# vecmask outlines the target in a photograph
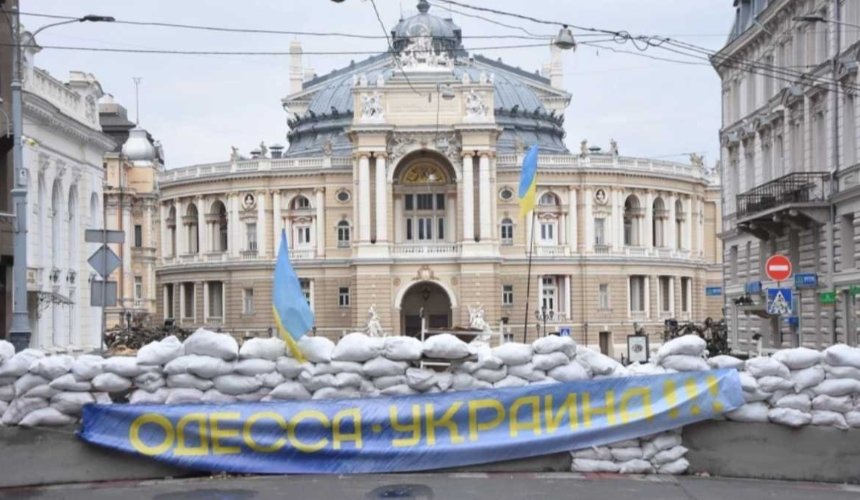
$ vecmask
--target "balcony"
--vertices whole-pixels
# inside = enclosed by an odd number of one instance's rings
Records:
[[[651,255],[652,249],[647,247],[641,246],[624,246],[624,254],[628,256],[635,257],[646,257]]]
[[[812,225],[825,224],[828,210],[829,182],[829,174],[824,172],[798,172],[789,174],[764,184],[744,193],[737,195],[737,211],[738,229],[750,233],[760,239],[769,239],[775,236],[781,236],[785,225],[808,228]]]
[[[595,244],[594,246],[594,250],[595,254],[600,255],[608,255],[611,253],[611,249],[610,245],[606,244]]]
[[[430,243],[426,244],[400,244],[392,245],[391,250],[391,255],[396,258],[429,257],[445,257],[458,256],[460,248],[458,244],[452,243]]]
[[[559,245],[539,245],[535,247],[536,249],[536,255],[539,257],[547,257],[566,256],[566,247]]]
[[[315,248],[298,248],[294,249],[290,249],[290,260],[306,260],[315,258],[316,252]]]
[[[258,253],[256,249],[250,249],[248,250],[244,250],[241,252],[241,256],[242,260],[256,260],[258,257]]]

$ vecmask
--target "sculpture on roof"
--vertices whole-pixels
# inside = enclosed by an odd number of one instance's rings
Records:
[[[432,34],[430,28],[422,24],[417,24],[411,28],[407,44],[397,56],[400,67],[406,70],[415,69],[429,69],[450,68],[452,64],[452,59],[447,52],[443,50],[437,53],[434,48]]]
[[[610,139],[610,153],[612,157],[613,158],[617,158],[619,155],[618,145],[616,141],[614,139]]]
[[[486,321],[484,317],[485,312],[483,307],[480,303],[475,306],[468,306],[470,321],[470,328],[483,332],[474,341],[478,343],[487,343],[489,340],[492,333],[492,329]]]
[[[235,146],[231,146],[231,153],[230,158],[231,162],[235,162],[239,160],[240,158],[238,151],[238,148]]]
[[[259,148],[261,158],[267,158],[268,152],[268,148],[265,144],[264,141],[261,141]]]
[[[375,304],[372,304],[368,310],[368,319],[366,329],[368,336],[373,337],[377,337],[384,336],[384,332],[377,312],[376,311]]]
[[[703,156],[698,154],[694,152],[689,154],[689,159],[691,164],[695,167],[699,168],[703,168],[704,166],[704,161]]]
[[[587,139],[585,139],[581,141],[580,148],[580,158],[588,158],[590,154],[589,147],[588,149]]]
[[[466,118],[473,120],[486,118],[487,115],[488,107],[483,101],[483,92],[476,92],[474,89],[470,89],[466,96],[466,102],[465,106],[466,110]]]
[[[322,147],[323,154],[327,157],[328,157],[332,156],[333,152],[333,145],[331,139],[326,139]]]
[[[381,121],[383,117],[382,95],[378,92],[374,92],[373,94],[367,94],[361,96],[362,105],[361,116],[362,121]]]

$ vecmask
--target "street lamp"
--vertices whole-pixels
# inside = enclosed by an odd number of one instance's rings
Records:
[[[543,336],[546,336],[546,324],[548,319],[551,320],[554,318],[555,314],[553,310],[547,310],[546,305],[543,305],[539,311],[535,311],[535,316],[539,321],[543,322]],[[537,326],[540,328],[540,325]]]
[[[20,27],[20,11],[17,5],[14,12],[15,22],[13,33],[15,44],[13,51],[11,90],[12,102],[13,154],[14,186],[11,193],[15,212],[15,223],[13,261],[13,315],[8,337],[19,351],[29,345],[31,334],[27,310],[26,276],[27,272],[27,181],[23,163],[23,147],[22,143],[23,127],[21,67],[22,53]],[[114,22],[115,18],[107,16],[88,15],[83,17],[52,23],[41,27],[31,34],[31,39],[48,28],[78,22]]]
[[[574,50],[576,49],[576,43],[572,32],[567,25],[563,25],[555,39],[553,40],[553,44],[561,49],[565,50],[569,49]]]

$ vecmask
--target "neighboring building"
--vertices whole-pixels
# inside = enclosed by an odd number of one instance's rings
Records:
[[[176,318],[182,326],[209,325],[239,334],[263,332],[271,327],[271,278],[280,230],[288,232],[292,260],[316,316],[317,333],[334,337],[366,324],[368,309],[374,305],[384,328],[399,334],[418,334],[422,312],[430,327],[469,325],[469,308],[481,304],[491,326],[506,321],[514,338],[521,339],[526,301],[529,235],[535,238],[528,337],[537,336],[535,311],[547,310],[549,332],[569,325],[578,342],[600,345],[606,352],[624,341],[637,321],[650,333],[662,333],[664,318],[701,319],[721,316],[721,299],[705,298],[705,287],[720,285],[720,206],[718,181],[701,166],[618,156],[614,147],[606,154],[582,145],[582,151],[571,155],[564,143],[563,116],[571,96],[561,89],[563,70],[557,48],[543,74],[530,73],[493,59],[465,53],[460,30],[451,20],[430,15],[427,1],[420,1],[418,14],[400,21],[392,30],[397,62],[386,52],[323,76],[304,78],[299,43],[291,44],[290,94],[282,100],[289,117],[289,149],[260,147],[246,160],[235,153],[230,161],[168,170],[160,175],[160,240],[157,272],[159,319]],[[536,228],[519,216],[516,193],[523,151],[535,142],[541,147]]]
[[[14,209],[11,193],[14,184],[13,157],[12,151],[13,139],[11,116],[11,85],[13,65],[14,38],[11,23],[3,21],[0,25],[0,40],[3,44],[0,48],[0,95],[2,99],[0,115],[0,338],[7,338],[12,317],[13,269]],[[18,0],[7,0],[0,3],[7,11],[17,10]]]
[[[711,59],[722,81],[723,124],[720,134],[724,188],[723,231],[727,314],[729,322],[731,346],[737,352],[755,352],[759,338],[765,349],[802,345],[819,348],[839,341],[857,345],[859,321],[853,291],[860,282],[856,238],[860,201],[856,88],[860,43],[860,32],[855,27],[860,21],[860,1],[800,0],[753,1],[735,0],[737,16],[727,44]],[[795,273],[814,273],[819,285],[797,290],[794,280],[781,286],[793,288],[795,299],[792,313],[779,317],[768,314],[765,290],[778,285],[766,279],[764,269],[766,259],[777,252],[790,257]],[[802,21],[798,16],[818,16],[838,23]],[[834,53],[839,57],[835,76],[833,70]],[[834,92],[833,77],[839,82]]]
[[[100,228],[103,220],[102,199],[104,177],[103,158],[105,153],[115,148],[114,142],[101,131],[97,103],[103,93],[98,81],[90,74],[72,71],[68,82],[59,81],[45,71],[34,66],[34,57],[39,47],[25,46],[23,66],[24,166],[28,175],[28,305],[32,332],[31,345],[40,348],[90,348],[99,346],[100,309],[90,306],[90,281],[92,274],[87,259],[97,246],[83,242],[85,228]],[[32,43],[32,38],[25,33],[25,43]]]
[[[136,127],[135,123],[128,120],[126,108],[113,101],[112,96],[105,96],[100,103],[100,121],[103,131],[117,143],[116,148],[105,155],[106,180],[104,189],[105,199],[105,227],[110,230],[119,230],[125,232],[125,243],[111,246],[120,258],[121,264],[111,277],[117,284],[117,305],[106,309],[106,322],[108,327],[118,324],[125,324],[128,318],[135,317],[145,319],[155,312],[155,291],[156,237],[155,224],[158,201],[157,174],[163,171],[163,159],[160,145],[143,129]]]

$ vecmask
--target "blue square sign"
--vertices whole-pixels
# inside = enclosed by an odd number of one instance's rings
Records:
[[[559,336],[568,337],[571,335],[571,327],[569,326],[563,326],[559,328]]]

